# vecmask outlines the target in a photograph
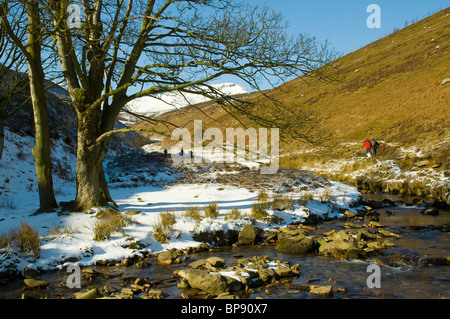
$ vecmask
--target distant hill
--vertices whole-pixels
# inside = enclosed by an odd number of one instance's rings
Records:
[[[293,168],[311,169],[315,172],[354,185],[366,192],[387,192],[418,196],[428,196],[450,202],[450,98],[450,7],[329,63],[335,81],[323,81],[307,75],[293,80],[278,87],[264,92],[267,96],[282,103],[284,112],[280,112],[260,93],[248,94],[245,99],[254,103],[252,112],[261,115],[283,118],[290,124],[295,124],[295,115],[308,115],[309,121],[298,126],[299,130],[311,136],[317,144],[308,144],[299,139],[286,135],[281,140],[281,165]],[[169,133],[176,127],[185,127],[193,131],[193,120],[202,120],[203,128],[214,127],[224,130],[229,127],[259,127],[255,123],[234,112],[222,108],[211,102],[188,107],[161,115],[157,118],[175,125],[157,124],[156,129]],[[376,161],[364,161],[362,143],[366,138],[375,138],[382,144]],[[147,133],[150,138],[161,141],[150,146],[154,150],[169,147],[177,142],[156,134]],[[136,127],[148,127],[152,124],[139,122]]]
[[[156,97],[144,97],[136,99],[128,103],[125,107],[125,109],[133,113],[150,117],[154,117],[169,112],[192,105],[210,101],[207,97],[201,95],[190,93],[171,92],[169,93],[162,94]],[[223,83],[221,84],[217,84],[211,85],[213,88],[222,93],[228,95],[236,95],[249,93],[246,89],[239,85],[234,83]],[[125,119],[133,121],[135,120],[133,116],[126,113],[127,112],[121,112],[121,117]]]
[[[408,145],[423,146],[449,135],[450,103],[450,83],[442,84],[443,80],[450,77],[450,8],[446,9],[347,55],[333,63],[339,70],[340,82],[326,83],[314,80],[308,84],[298,78],[271,92],[271,96],[275,97],[294,108],[299,107],[317,117],[318,127],[333,136],[331,143],[360,141],[373,137],[383,140]]]
[[[341,143],[360,142],[371,136],[384,141],[410,146],[424,146],[449,137],[450,125],[450,83],[443,84],[444,80],[450,77],[450,7],[332,62],[337,71],[338,81],[329,82],[303,77],[298,78],[267,92],[268,96],[283,102],[285,106],[293,112],[306,112],[314,121],[308,129],[313,130],[319,142],[326,146],[336,145]],[[240,126],[240,122],[224,110],[206,103],[200,106],[192,107],[162,115],[159,119],[168,120],[180,125],[194,119],[204,119],[204,125],[229,127]],[[286,139],[287,150],[303,146],[300,141]],[[251,126],[252,124],[236,114],[232,114]],[[258,93],[251,96],[258,105]],[[261,107],[260,112],[269,111]]]

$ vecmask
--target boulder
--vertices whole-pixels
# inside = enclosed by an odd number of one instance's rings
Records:
[[[122,294],[133,296],[133,295],[138,292],[130,287],[131,288],[125,288],[127,287],[123,288],[122,288],[120,292]]]
[[[389,231],[385,229],[379,228],[381,229],[378,229],[379,234],[383,235],[381,236],[390,237],[394,237],[398,238],[402,237],[402,236]]]
[[[332,241],[327,243],[320,246],[319,249],[319,253],[326,254],[332,254],[338,252],[346,251],[350,249],[355,248],[354,243],[349,241],[334,240]]]
[[[24,279],[24,283],[29,287],[32,288],[42,288],[48,286],[48,282],[34,279],[30,278],[26,278],[28,279]]]
[[[293,277],[297,275],[292,271],[293,270],[289,267],[285,266],[281,264],[277,264],[276,269],[276,274],[280,277]]]
[[[211,273],[207,270],[193,269],[186,269],[180,270],[177,274],[181,277],[187,280],[190,287],[199,289],[213,295],[218,295],[225,292],[234,292],[239,291],[242,287],[242,283],[239,281],[230,277],[224,276],[217,273]]]
[[[350,235],[343,231],[340,231],[329,238],[332,240],[322,245],[319,248],[319,253],[326,255],[336,255],[342,254],[347,256],[353,258],[359,259],[365,256],[365,252],[362,250],[363,244],[355,239],[352,235]]]
[[[367,252],[363,249],[356,248],[352,248],[347,250],[344,252],[344,255],[352,259],[361,259],[363,260],[367,258]]]
[[[346,210],[343,214],[343,216],[346,218],[350,218],[348,219],[355,217],[357,214],[349,210]]]
[[[382,242],[377,241],[367,242],[367,247],[375,249],[381,249],[385,247]]]
[[[102,297],[102,295],[97,288],[96,288],[83,292],[78,292],[74,294],[76,299],[94,299]]]
[[[444,85],[448,83],[450,83],[450,77],[446,78],[442,80],[442,85]]]
[[[382,200],[383,206],[389,206],[387,207],[394,206],[395,206],[395,203],[393,201],[386,198],[385,198]]]
[[[145,299],[163,299],[165,295],[164,294],[162,290],[158,289],[151,289],[147,291],[146,295],[144,295],[140,298]]]
[[[309,295],[323,296],[328,297],[328,296],[332,296],[333,292],[333,289],[331,285],[324,286],[312,285],[309,291]]]
[[[367,227],[376,228],[382,228],[386,226],[380,224],[380,223],[374,221],[370,221],[367,225]]]
[[[295,284],[290,286],[292,288],[300,291],[304,291],[309,292],[310,295],[317,296],[323,296],[325,297],[332,296],[334,288],[335,289],[339,291],[345,291],[345,288],[339,287],[332,288],[334,287],[330,285],[322,286],[324,285],[317,285],[301,284],[299,285]]]
[[[208,231],[198,231],[194,230],[192,234],[192,238],[197,241],[213,244],[222,245],[231,245],[235,243],[238,239],[239,231],[232,229],[224,230],[218,229],[220,230]]]
[[[207,264],[207,260],[205,259],[201,259],[196,261],[195,261],[188,264],[189,267],[196,269],[203,267]]]
[[[221,294],[214,299],[240,299],[240,297],[239,296],[228,293],[225,293]]]
[[[277,234],[279,239],[283,237],[283,236],[280,236],[280,234],[285,234],[289,236],[284,236],[285,237],[302,235],[306,236],[307,235],[307,231],[303,229],[299,228],[294,229],[290,228],[282,228],[279,230],[281,233]]]
[[[378,221],[379,219],[379,213],[372,210],[368,210],[364,217],[364,220],[367,221]]]
[[[24,278],[28,279],[32,279],[36,278],[39,274],[39,272],[38,271],[34,269],[29,267],[30,266],[27,266],[22,269],[21,274]]]
[[[344,231],[342,230],[336,233],[332,233],[334,234],[329,235],[329,239],[330,239],[334,241],[349,241],[353,242],[355,238]]]
[[[421,258],[419,259],[419,263],[431,265],[443,265],[447,266],[450,265],[450,256],[445,257],[441,256],[442,257],[433,257]]]
[[[258,277],[263,283],[267,283],[270,282],[275,274],[276,273],[272,270],[274,269],[262,269],[257,271]]]
[[[136,268],[141,269],[143,269],[150,265],[150,263],[144,260],[145,261],[140,261],[135,264]]]
[[[163,251],[159,253],[157,259],[158,263],[163,264],[171,264],[175,262],[178,256],[178,254],[176,250],[174,249],[172,249],[168,251]]]
[[[256,238],[256,232],[255,227],[249,225],[245,225],[241,231],[240,231],[238,236],[238,240],[237,244],[240,245],[249,245],[255,242]]]
[[[190,286],[187,280],[183,278],[182,278],[180,282],[177,284],[177,288],[180,289],[186,289],[190,288]]]
[[[362,228],[362,225],[354,223],[348,222],[344,224],[344,227],[347,228]]]
[[[289,238],[284,238],[278,241],[274,249],[280,252],[296,254],[311,253],[315,252],[320,246],[318,242],[310,237],[306,237],[301,235],[295,237]]]
[[[133,260],[130,258],[125,258],[121,260],[120,264],[125,266],[129,266],[133,264]]]
[[[439,215],[439,210],[437,208],[433,207],[433,208],[426,209],[421,212],[425,215],[430,215],[435,216]]]
[[[212,266],[215,267],[222,267],[226,264],[225,263],[224,259],[217,257],[210,257],[205,260]]]

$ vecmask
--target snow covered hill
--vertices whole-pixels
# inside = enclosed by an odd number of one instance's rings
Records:
[[[169,93],[162,94],[157,97],[144,97],[136,99],[128,103],[124,108],[132,112],[141,115],[152,117],[160,115],[170,111],[187,106],[209,101],[207,97],[197,94],[189,93],[171,92]],[[245,88],[237,84],[231,83],[224,83],[222,84],[217,84],[211,85],[214,89],[224,94],[232,96],[233,95],[250,93]],[[132,121],[134,117],[123,112],[120,114],[128,120]]]

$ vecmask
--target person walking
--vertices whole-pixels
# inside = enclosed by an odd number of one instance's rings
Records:
[[[380,145],[374,138],[372,138],[371,143],[372,157],[375,157],[377,153],[377,150]]]
[[[371,157],[371,143],[369,139],[366,139],[364,143],[363,142],[363,146],[366,150],[366,157]]]

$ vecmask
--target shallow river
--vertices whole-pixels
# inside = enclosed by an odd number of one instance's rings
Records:
[[[255,298],[296,299],[311,298],[308,293],[297,290],[294,286],[302,284],[335,285],[346,288],[346,292],[335,292],[332,298],[416,298],[423,299],[450,298],[450,266],[421,263],[418,258],[446,257],[450,256],[450,234],[428,226],[432,225],[439,226],[450,222],[450,211],[441,209],[438,216],[428,216],[420,213],[421,209],[402,206],[379,208],[379,224],[388,226],[392,232],[404,236],[395,240],[396,246],[383,250],[383,257],[392,260],[395,256],[396,262],[381,266],[380,288],[368,288],[367,279],[372,273],[367,271],[369,265],[374,263],[373,260],[359,261],[343,261],[315,255],[311,256],[297,256],[278,253],[270,246],[251,246],[219,249],[215,251],[188,255],[189,259],[185,263],[166,266],[152,262],[150,266],[140,270],[135,267],[90,267],[103,274],[89,281],[83,279],[81,289],[71,289],[62,287],[60,282],[65,282],[69,274],[64,271],[52,271],[41,275],[38,279],[47,281],[50,287],[43,289],[27,289],[20,278],[12,279],[7,283],[0,286],[0,298],[22,298],[23,294],[26,298],[73,298],[75,292],[93,287],[102,287],[106,285],[118,289],[130,283],[137,277],[161,281],[153,288],[162,290],[167,298],[181,298],[181,291],[176,286],[178,279],[173,276],[173,270],[186,268],[187,263],[210,256],[217,256],[225,259],[227,265],[236,265],[237,258],[267,255],[273,259],[301,265],[301,275],[289,282],[276,284],[268,288],[256,289],[248,298]],[[328,231],[341,225],[343,221],[337,220],[330,223],[322,224],[322,231]],[[380,199],[375,196],[367,199]]]

